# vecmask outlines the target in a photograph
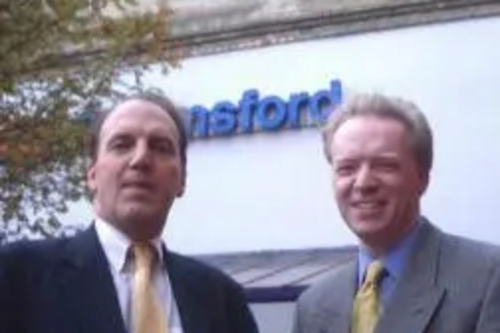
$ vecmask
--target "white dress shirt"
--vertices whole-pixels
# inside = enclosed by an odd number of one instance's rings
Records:
[[[112,275],[125,325],[128,332],[132,333],[132,299],[133,265],[128,254],[131,243],[130,239],[122,232],[110,224],[97,217],[95,225],[98,238],[104,250],[109,266]],[[169,333],[182,333],[181,321],[176,303],[173,294],[163,258],[162,244],[161,239],[156,239],[151,242],[158,254],[160,264],[156,265],[153,274],[154,287],[160,296],[161,301],[169,324]]]

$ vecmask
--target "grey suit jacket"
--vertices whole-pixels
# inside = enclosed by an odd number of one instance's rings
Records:
[[[425,220],[404,272],[382,314],[375,332],[380,333],[480,333],[500,332],[500,250],[494,246],[447,234],[439,230]],[[334,271],[332,275],[305,291],[298,300],[293,329],[293,333],[349,333],[351,310],[356,287],[357,262],[354,260]]]

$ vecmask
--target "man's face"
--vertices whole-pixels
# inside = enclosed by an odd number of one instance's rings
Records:
[[[88,187],[94,192],[94,207],[97,215],[117,227],[134,240],[147,240],[160,235],[171,205],[175,198],[182,193],[184,184],[184,175],[179,146],[179,133],[172,118],[158,106],[150,102],[139,100],[129,100],[118,106],[106,119],[99,134],[99,143],[95,162],[87,172]]]
[[[352,231],[369,246],[385,248],[391,246],[410,230],[418,214],[419,200],[427,185],[428,180],[426,175],[420,171],[410,147],[405,126],[397,120],[373,116],[358,116],[348,120],[341,125],[332,139],[330,149],[332,156],[332,166],[334,178],[334,187],[337,203],[341,214]]]

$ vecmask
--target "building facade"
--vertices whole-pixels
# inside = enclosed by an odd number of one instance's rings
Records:
[[[498,92],[500,85],[500,42],[500,4],[496,1],[403,1],[399,0],[319,1],[212,1],[178,0],[171,3],[178,11],[175,40],[183,47],[185,58],[180,68],[173,69],[166,75],[158,70],[147,75],[147,83],[162,90],[193,113],[195,137],[188,154],[188,181],[186,194],[174,207],[165,236],[168,246],[175,250],[192,255],[211,255],[351,246],[357,241],[345,226],[336,209],[331,188],[330,171],[322,153],[319,123],[326,107],[358,92],[376,92],[408,98],[418,104],[427,116],[435,132],[435,163],[431,177],[431,184],[424,198],[423,213],[438,226],[450,232],[500,244],[500,236],[490,231],[497,226],[497,189],[500,185],[500,155],[494,144],[500,140],[500,104]],[[295,292],[284,298],[274,292],[294,285],[289,275],[276,278],[280,266],[264,269],[250,265],[235,270],[211,257],[212,262],[226,270],[252,291],[255,297],[252,306],[264,333],[280,333],[289,330]],[[69,223],[85,224],[92,220],[88,203],[81,202],[73,206],[66,218]],[[276,277],[263,290],[254,287],[271,274]],[[305,268],[297,262],[295,274],[302,276]],[[245,119],[234,120],[234,113]]]

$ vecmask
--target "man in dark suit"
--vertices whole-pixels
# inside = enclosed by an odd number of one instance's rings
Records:
[[[426,118],[413,103],[376,94],[363,94],[354,97],[334,111],[324,130],[324,150],[332,169],[334,190],[340,213],[360,242],[357,259],[342,266],[330,276],[303,293],[298,301],[294,325],[294,333],[407,333],[477,333],[500,332],[500,252],[496,246],[446,234],[420,214],[420,199],[428,185],[433,156],[432,132]]]
[[[10,333],[85,333],[257,333],[257,328],[240,286],[220,271],[166,249],[160,238],[172,204],[184,191],[186,175],[186,154],[188,135],[181,115],[167,98],[149,94],[144,94],[126,99],[97,122],[90,145],[92,162],[86,175],[95,213],[95,221],[90,228],[71,238],[46,241],[17,243],[4,247],[0,252],[0,331]]]

